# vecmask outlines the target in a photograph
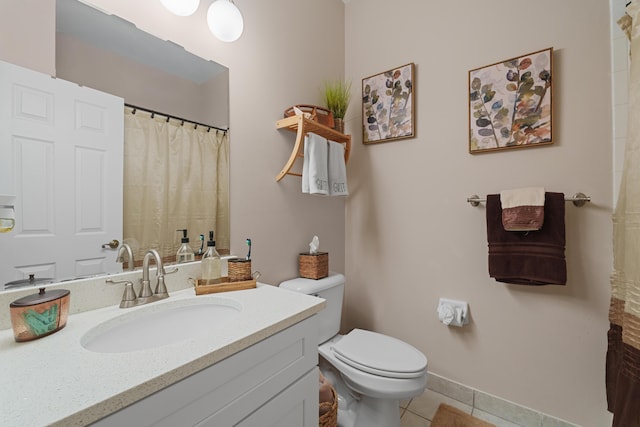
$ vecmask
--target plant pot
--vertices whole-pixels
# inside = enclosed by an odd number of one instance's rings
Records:
[[[344,122],[342,118],[334,118],[334,129],[342,133],[344,133]]]

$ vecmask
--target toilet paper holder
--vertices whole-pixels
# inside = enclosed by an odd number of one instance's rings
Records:
[[[440,298],[437,310],[439,321],[448,326],[462,326],[468,324],[469,322],[468,303],[464,301],[455,300],[444,298]]]

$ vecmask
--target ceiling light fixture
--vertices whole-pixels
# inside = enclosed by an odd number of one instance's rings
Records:
[[[193,14],[198,9],[200,0],[160,0],[163,6],[172,13],[179,16],[189,16]]]
[[[232,42],[238,39],[242,34],[244,26],[242,14],[232,0],[215,0],[208,9],[207,16],[207,22],[210,30],[216,38],[224,42]]]

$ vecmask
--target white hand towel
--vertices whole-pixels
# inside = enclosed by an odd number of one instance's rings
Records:
[[[328,162],[328,147],[327,140],[324,138],[312,133],[308,133],[305,138],[302,179],[302,193],[329,195],[328,170],[327,164]]]
[[[329,140],[329,154],[328,163],[329,185],[329,194],[332,196],[344,196],[348,195],[346,168],[344,154],[345,156],[345,148],[343,144]]]
[[[508,231],[536,231],[541,229],[544,223],[545,188],[539,187],[532,187],[510,190],[505,190],[500,192],[500,199],[502,211],[502,221],[504,229]]]
[[[504,190],[500,192],[500,200],[502,209],[512,208],[520,206],[544,206],[545,196],[545,189],[542,187],[527,187],[529,188],[524,188],[508,190]]]

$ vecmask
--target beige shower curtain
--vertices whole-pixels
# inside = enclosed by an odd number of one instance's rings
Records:
[[[141,260],[147,248],[157,249],[163,258],[175,256],[181,241],[181,234],[177,229],[188,229],[191,247],[196,251],[199,247],[199,235],[204,234],[208,240],[208,230],[215,231],[216,246],[222,250],[229,249],[229,146],[226,132],[172,119],[142,111],[125,107],[124,209],[123,228],[124,241],[133,247],[135,260]]]
[[[618,200],[613,217],[614,266],[611,279],[612,293],[609,318],[608,347],[606,363],[606,384],[608,409],[614,414],[613,427],[640,427],[640,20],[640,0],[634,0],[627,6],[627,13],[619,22],[629,37],[630,41],[629,124],[622,178]]]

